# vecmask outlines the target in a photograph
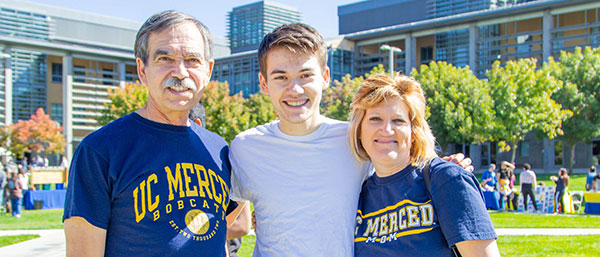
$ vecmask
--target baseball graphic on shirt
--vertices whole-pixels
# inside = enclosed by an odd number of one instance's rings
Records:
[[[191,232],[196,234],[199,235],[203,234],[207,232],[209,228],[209,220],[207,214],[202,211],[197,209],[193,209],[188,212],[185,217],[186,226]]]

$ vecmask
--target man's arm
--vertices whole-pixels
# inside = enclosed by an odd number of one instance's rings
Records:
[[[64,221],[64,227],[66,242],[66,256],[71,257],[88,256],[93,257],[97,256],[99,257],[104,256],[106,240],[106,231],[87,222],[84,218],[78,217],[72,217]]]
[[[472,164],[472,160],[469,158],[465,158],[465,155],[461,153],[457,153],[449,156],[442,157],[443,160],[453,162],[457,164],[467,171],[472,172],[474,171],[474,167],[470,164]]]
[[[249,233],[250,229],[250,225],[251,221],[250,222],[251,213],[250,206],[248,202],[244,202],[239,204],[239,205],[230,215],[238,213],[237,217],[230,223],[228,219],[227,236],[227,241],[235,238],[241,237]]]
[[[489,239],[485,240],[477,240],[465,241],[457,243],[456,245],[462,257],[470,257],[468,256],[478,257],[482,256],[491,257],[500,256],[498,247],[495,239]]]

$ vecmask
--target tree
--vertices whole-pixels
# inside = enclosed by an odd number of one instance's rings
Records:
[[[248,123],[245,129],[252,128],[272,121],[278,119],[278,115],[276,111],[271,103],[269,96],[260,92],[251,95],[245,99],[244,104],[244,112],[248,113],[249,125]]]
[[[244,112],[244,99],[241,94],[229,95],[229,88],[227,83],[220,83],[212,81],[208,84],[203,93],[202,97],[202,101],[206,109],[206,123],[205,127],[209,130],[223,137],[227,142],[231,142],[236,135],[247,128],[249,121],[249,114]]]
[[[118,118],[126,115],[144,106],[148,98],[148,91],[147,87],[141,84],[131,83],[127,83],[123,89],[108,89],[108,97],[111,103],[105,103],[105,107],[101,112],[101,116],[97,117],[97,121],[101,126],[105,125]]]
[[[499,143],[500,151],[507,151],[512,149],[511,161],[515,161],[517,143],[523,140],[527,133],[534,130],[539,131],[551,139],[562,134],[561,122],[570,116],[570,111],[562,109],[560,105],[550,97],[561,88],[561,83],[551,75],[551,65],[545,65],[541,68],[536,70],[536,59],[520,59],[516,61],[508,61],[504,67],[500,67],[500,61],[495,61],[491,69],[487,71],[488,82],[494,102],[495,122],[493,136]]]
[[[66,141],[62,133],[62,128],[46,114],[42,108],[38,108],[35,114],[31,115],[30,119],[26,121],[19,120],[17,123],[2,127],[1,143],[5,147],[19,158],[21,158],[25,152],[63,154]]]
[[[451,143],[470,143],[477,144],[490,140],[490,133],[493,127],[493,102],[489,90],[484,83],[475,77],[469,67],[459,68],[445,62],[432,62],[428,65],[421,65],[420,72],[415,69],[410,74],[421,83],[426,98],[428,122],[443,150]]]
[[[573,116],[567,119],[563,122],[562,127],[564,134],[558,137],[569,150],[570,155],[569,171],[572,172],[575,161],[575,145],[579,142],[584,142],[591,143],[591,139],[600,135],[600,48],[591,49],[590,47],[586,47],[583,52],[581,48],[577,47],[574,52],[569,53],[563,51],[558,62],[555,62],[551,57],[548,64],[555,67],[552,74],[566,84],[551,97],[565,108],[573,111]]]
[[[335,81],[333,86],[328,87],[323,94],[320,107],[320,113],[325,116],[337,120],[348,121],[351,109],[350,107],[352,100],[358,89],[362,84],[364,80],[364,77],[368,77],[371,75],[385,72],[383,65],[379,65],[375,67],[368,73],[363,76],[353,78],[348,74],[342,78],[342,82]]]

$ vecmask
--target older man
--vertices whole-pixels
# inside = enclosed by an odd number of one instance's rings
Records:
[[[72,162],[64,214],[65,231],[67,243],[67,256],[225,256],[226,223],[225,218],[229,200],[230,163],[228,157],[228,146],[223,139],[189,120],[188,113],[199,100],[203,90],[209,81],[214,62],[211,56],[211,37],[206,27],[193,17],[174,11],[165,11],[149,18],[141,27],[136,37],[135,52],[139,79],[150,90],[147,104],[137,111],[119,119],[88,135],[77,148]]]

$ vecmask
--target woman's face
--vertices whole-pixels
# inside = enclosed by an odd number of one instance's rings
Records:
[[[382,169],[393,172],[398,171],[407,166],[410,162],[410,156],[411,138],[412,132],[408,106],[404,101],[394,97],[377,105],[367,109],[364,117],[360,125],[361,127],[360,139],[363,146],[377,170]]]

